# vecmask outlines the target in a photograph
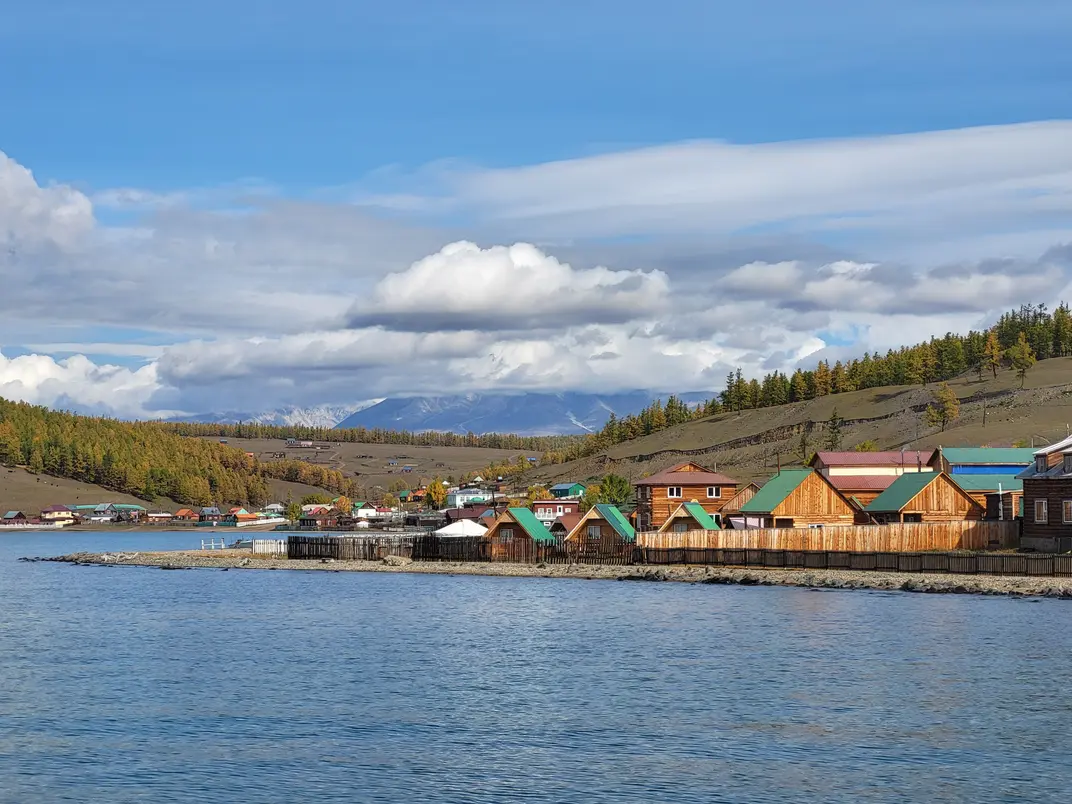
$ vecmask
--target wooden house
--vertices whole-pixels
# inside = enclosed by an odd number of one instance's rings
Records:
[[[952,480],[974,499],[985,511],[988,497],[993,494],[1013,492],[1011,493],[1022,494],[1023,489],[1022,480],[1014,474],[956,474],[950,476]]]
[[[538,519],[548,528],[559,518],[565,515],[580,513],[580,500],[560,498],[547,500],[535,500],[531,503],[530,507]]]
[[[586,489],[586,485],[576,482],[566,482],[553,485],[549,489],[551,496],[557,499],[566,498],[578,498],[584,495]]]
[[[625,516],[616,506],[605,504],[597,504],[585,513],[565,538],[566,543],[576,543],[586,549],[594,549],[612,551],[624,544],[636,543],[636,532]]]
[[[672,532],[682,533],[692,531],[712,531],[722,529],[709,513],[695,500],[688,503],[682,503],[670,515],[659,529],[659,533]]]
[[[327,510],[317,510],[319,511],[303,513],[298,520],[299,529],[304,530],[329,530],[337,527],[339,523],[339,516],[336,512]]]
[[[76,514],[68,507],[64,505],[56,504],[42,509],[40,515],[42,521],[55,523],[72,524],[77,520]]]
[[[710,514],[715,515],[717,521],[726,502],[734,496],[737,490],[737,481],[720,473],[712,471],[696,463],[687,462],[635,482],[636,514],[636,528],[643,531],[658,529],[683,501],[695,499]]]
[[[780,528],[837,526],[854,524],[857,508],[820,473],[810,468],[800,469],[784,469],[769,479],[754,497],[742,506],[740,514],[744,527]]]
[[[577,525],[581,518],[581,513],[569,513],[557,518],[549,527],[549,531],[555,538],[557,542],[561,543]]]
[[[1055,444],[1036,451],[1034,455],[1034,463],[1018,475],[1023,484],[1023,514],[1021,536],[1021,547],[1050,552],[1072,552],[1072,436]]]
[[[214,506],[207,506],[202,508],[201,509],[198,518],[199,523],[218,523],[223,519],[224,515],[218,507]]]
[[[532,560],[539,547],[553,546],[556,539],[528,508],[513,507],[505,510],[495,521],[487,531],[484,537],[487,546],[488,556],[491,560],[524,562]]]
[[[944,472],[904,474],[865,508],[866,513],[878,524],[897,522],[909,523],[978,520],[983,518],[986,510]]]
[[[738,513],[743,505],[751,499],[759,491],[760,487],[756,482],[749,482],[748,484],[739,488],[724,504],[719,512],[720,518],[724,518],[731,514]]]
[[[199,520],[199,513],[189,508],[180,508],[175,514],[172,521],[194,522]]]
[[[870,452],[842,451],[818,451],[808,464],[821,474],[847,498],[857,503],[861,509],[874,500],[902,474],[933,471],[928,463],[932,458],[933,450],[894,451]]]
[[[3,515],[2,520],[3,524],[12,525],[22,525],[27,524],[28,520],[27,516],[22,511],[12,510],[7,512]]]
[[[1023,518],[1023,493],[1022,488],[1018,491],[1005,491],[986,494],[985,518],[989,520],[1010,521]]]

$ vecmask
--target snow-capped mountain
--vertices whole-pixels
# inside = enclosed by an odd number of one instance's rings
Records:
[[[178,418],[172,421],[183,421],[209,423],[257,423],[274,426],[296,426],[332,428],[353,414],[366,408],[379,404],[382,400],[370,400],[347,405],[323,405],[308,407],[288,406],[265,412],[256,413],[231,411],[219,413],[207,413]]]
[[[431,430],[462,433],[512,433],[522,435],[583,434],[601,429],[612,412],[619,417],[638,412],[657,398],[666,398],[669,394],[636,391],[613,394],[595,394],[573,393],[547,394],[531,393],[515,395],[497,394],[471,394],[437,397],[389,398],[352,414],[338,424],[338,428],[364,427],[416,431]],[[711,393],[678,394],[684,402],[693,403],[710,398]]]

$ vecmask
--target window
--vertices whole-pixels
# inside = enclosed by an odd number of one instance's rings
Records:
[[[1063,471],[1067,474],[1072,473],[1072,455],[1065,455],[1063,458]]]
[[[673,531],[677,533],[684,533],[688,531],[688,526],[686,522],[675,522],[673,526]]]
[[[721,486],[711,486],[707,488],[707,497],[710,499],[716,499],[721,498]]]
[[[682,491],[681,487],[667,487],[667,494],[668,498],[682,498]]]
[[[599,540],[601,537],[601,526],[598,524],[589,524],[587,527],[587,537],[591,540]]]
[[[1035,464],[1036,472],[1041,473],[1047,471],[1047,460],[1044,455],[1036,456]]]
[[[1041,499],[1043,500],[1035,500],[1034,505],[1034,515],[1035,523],[1040,524],[1046,524],[1048,521],[1048,507],[1047,500]]]
[[[1072,524],[1072,500],[1063,500],[1063,522],[1066,524]]]
[[[501,528],[499,532],[499,541],[505,543],[513,541],[514,537],[514,532],[513,528]]]
[[[822,524],[809,524],[808,527],[810,529],[821,529],[825,526]]]
[[[557,507],[557,513],[559,516],[563,515],[564,511],[564,507],[560,505],[558,506]]]

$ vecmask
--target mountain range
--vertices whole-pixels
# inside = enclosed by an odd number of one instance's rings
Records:
[[[290,406],[259,413],[233,411],[192,415],[172,420],[208,423],[259,423],[268,425],[405,430],[416,432],[433,430],[460,433],[512,433],[520,435],[551,435],[582,434],[602,429],[612,412],[619,417],[638,412],[658,398],[666,399],[670,394],[643,391],[634,391],[610,394],[592,394],[578,393],[472,394],[371,400],[347,405],[323,405],[306,408]],[[706,402],[711,392],[677,394],[686,403]]]
[[[470,394],[447,396],[386,399],[356,412],[339,422],[338,428],[358,427],[416,431],[430,430],[461,433],[510,433],[525,435],[583,434],[601,429],[612,413],[620,417],[640,411],[657,398],[670,396],[642,390],[611,394],[586,394],[582,393]],[[711,393],[678,394],[684,402],[693,403],[709,399]]]

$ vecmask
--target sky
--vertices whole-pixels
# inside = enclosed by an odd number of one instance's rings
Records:
[[[76,410],[139,418],[356,402],[388,396],[563,390],[718,391],[737,365],[750,376],[985,326],[1011,306],[1072,298],[1072,63],[1072,4],[1047,0],[814,1],[582,0],[508,4],[489,0],[366,2],[359,0],[229,0],[144,3],[127,0],[0,1],[0,396]]]

